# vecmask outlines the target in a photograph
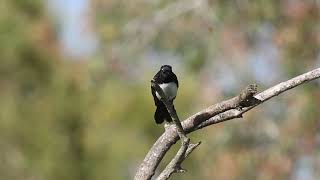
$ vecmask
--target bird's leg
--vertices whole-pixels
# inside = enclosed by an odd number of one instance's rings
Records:
[[[164,125],[165,130],[167,130],[172,124],[172,122],[166,122],[165,120]]]

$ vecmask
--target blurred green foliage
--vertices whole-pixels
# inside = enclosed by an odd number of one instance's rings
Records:
[[[277,60],[277,66],[283,74],[271,83],[275,83],[316,67],[319,56],[320,35],[319,30],[319,3],[307,1],[209,1],[199,10],[191,10],[158,22],[156,17],[164,17],[172,13],[160,13],[177,2],[167,1],[139,1],[91,0],[91,19],[95,24],[102,48],[92,59],[85,61],[71,61],[61,53],[57,29],[42,0],[1,0],[0,5],[0,168],[1,179],[69,179],[132,179],[137,167],[157,137],[163,132],[163,128],[155,124],[153,118],[154,107],[149,86],[150,79],[163,61],[142,60],[147,51],[168,52],[178,57],[173,63],[181,84],[176,102],[177,111],[182,119],[213,103],[228,98],[224,95],[236,94],[243,87],[254,79],[250,64],[250,52],[258,46],[258,37],[262,27],[266,24],[271,25],[273,31],[271,39],[280,54]],[[173,179],[288,179],[295,177],[300,158],[306,156],[314,158],[312,169],[315,177],[319,177],[320,162],[319,155],[319,116],[318,108],[320,104],[319,84],[311,83],[302,88],[296,89],[248,113],[244,119],[227,122],[203,130],[190,135],[193,141],[203,140],[203,143],[183,165],[189,171],[181,175],[174,175]],[[225,79],[231,72],[236,73],[236,83],[240,82],[240,86],[225,90],[218,79],[233,86],[233,81]],[[161,165],[162,169],[178,148],[174,147]],[[212,71],[220,72],[214,80]]]

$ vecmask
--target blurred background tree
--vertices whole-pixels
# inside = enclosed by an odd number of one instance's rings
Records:
[[[301,1],[292,0],[274,1],[226,0],[222,1],[196,0],[175,1],[151,0],[120,1],[116,0],[47,0],[1,0],[0,5],[0,160],[1,179],[78,179],[130,179],[151,145],[163,131],[163,127],[155,124],[153,119],[154,107],[150,90],[150,80],[162,64],[171,64],[179,78],[181,86],[175,103],[179,116],[183,119],[211,104],[236,94],[249,83],[257,82],[262,89],[316,67],[320,66],[320,2],[315,0]],[[228,122],[207,128],[191,135],[194,140],[203,140],[203,145],[184,163],[189,172],[172,179],[317,179],[320,175],[320,150],[319,113],[320,101],[319,80],[287,93],[251,112],[241,120]],[[174,155],[169,153],[161,167]]]

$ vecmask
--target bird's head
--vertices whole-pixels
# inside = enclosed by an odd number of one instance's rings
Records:
[[[172,67],[169,65],[163,65],[162,67],[161,65],[160,71],[165,74],[172,72]]]

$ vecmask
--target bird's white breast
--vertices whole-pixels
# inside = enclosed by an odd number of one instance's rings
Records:
[[[167,98],[168,96],[169,100],[171,100],[175,98],[177,93],[177,89],[178,89],[176,84],[173,82],[169,82],[171,83],[167,83],[159,84],[159,85],[162,89],[166,96]],[[158,93],[156,93],[156,95],[158,98],[159,100],[160,98],[160,97]]]

